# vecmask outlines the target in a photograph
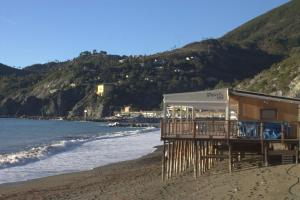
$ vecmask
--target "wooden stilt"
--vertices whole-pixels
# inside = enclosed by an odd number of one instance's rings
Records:
[[[170,176],[170,154],[171,156],[170,149],[171,149],[170,146],[170,142],[169,140],[167,147],[167,152],[168,150],[167,155],[167,177],[169,180]]]
[[[295,163],[298,164],[299,154],[299,147],[297,144],[295,147]]]
[[[218,145],[218,143],[216,140],[215,145],[215,153],[216,157],[215,162],[218,163],[218,147],[217,149]]]
[[[182,153],[181,148],[181,141],[180,140],[178,145],[179,145],[178,149],[179,153],[179,159],[178,157],[179,160],[178,161],[179,173],[183,172],[182,171],[181,164]]]
[[[261,143],[262,157],[261,155],[262,161],[262,165],[264,165],[265,157],[265,146],[263,140]]]
[[[207,141],[204,141],[204,174],[207,170]]]
[[[172,145],[172,157],[171,161],[172,163],[171,172],[171,176],[174,176],[175,170],[175,143],[173,140]]]
[[[175,141],[174,144],[174,175],[178,174],[177,173],[177,158],[178,154],[177,149],[177,141]]]
[[[188,142],[190,143],[190,147],[189,156],[190,160],[189,158],[190,164],[189,166],[192,167],[193,165],[192,153],[193,151],[193,142],[192,141]]]
[[[165,179],[165,162],[166,158],[165,154],[166,144],[164,143],[166,143],[164,139],[163,144],[163,148],[162,163],[162,181],[166,180]]]
[[[213,144],[213,154],[215,157],[213,160],[213,164],[214,166],[217,162],[217,152],[216,145],[216,141],[214,141]]]
[[[180,152],[181,154],[180,149],[180,141],[177,141],[177,173],[180,173]]]
[[[193,160],[194,174],[194,178],[197,178],[197,153],[196,149],[197,141],[194,141],[193,153],[194,155],[193,156]]]
[[[267,168],[268,164],[268,145],[264,145],[264,164]]]
[[[208,169],[208,157],[207,159],[208,151],[208,143],[209,142],[205,141],[205,145],[204,149],[205,153],[205,165],[204,169],[205,167],[205,173]]]
[[[202,162],[203,170],[202,170],[204,174],[206,170],[206,156],[205,158],[206,154],[205,151],[206,153],[205,141],[203,141],[202,144],[202,153],[203,157]]]
[[[200,162],[201,174],[205,173],[204,172],[204,158],[203,154],[204,156],[203,147],[203,141],[200,141],[200,153],[201,157]]]
[[[191,167],[191,141],[189,141],[188,144],[188,167]]]
[[[183,161],[184,171],[185,171],[187,167],[187,143],[188,142],[184,141],[184,163]]]
[[[213,168],[212,167],[212,164],[213,158],[211,157],[212,153],[212,141],[209,141],[209,157],[210,155],[209,160],[209,169]]]
[[[231,174],[232,170],[232,148],[231,144],[228,144],[229,149],[228,153],[228,157],[229,171]]]

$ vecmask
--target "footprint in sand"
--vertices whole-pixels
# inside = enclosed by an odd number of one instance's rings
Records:
[[[253,197],[253,194],[255,193],[251,192],[250,193],[248,196],[249,198]]]
[[[261,194],[259,194],[258,197],[262,199],[265,197]]]

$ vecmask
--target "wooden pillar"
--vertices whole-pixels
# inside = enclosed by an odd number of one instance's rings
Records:
[[[203,141],[200,141],[200,169],[202,175],[204,173],[203,168]]]
[[[182,112],[182,106],[180,106],[180,134],[182,134],[183,128],[183,122],[182,117],[183,119]]]
[[[208,169],[208,156],[207,158],[208,154],[208,143],[209,142],[205,141],[205,173]]]
[[[192,165],[191,154],[191,141],[189,141],[189,147],[188,150],[189,148],[188,154],[188,156],[189,160],[188,158],[189,167],[193,166]]]
[[[194,121],[195,117],[195,109],[196,108],[192,107],[192,118]]]
[[[163,102],[163,119],[166,119],[166,113],[167,115],[166,109],[167,107],[165,102]]]
[[[193,164],[193,155],[192,157],[193,153],[193,142],[191,139],[189,142],[189,166],[192,166]]]
[[[202,161],[203,169],[203,173],[205,173],[206,169],[206,143],[204,139],[202,149],[203,157]]]
[[[168,151],[167,154],[168,155],[167,158],[167,177],[169,180],[170,176],[170,159],[171,153],[170,152],[171,148],[170,145],[170,141],[168,141],[167,150]]]
[[[177,149],[176,147],[177,155],[177,162],[176,160],[177,164],[177,168],[176,166],[177,173],[180,173],[180,142],[178,139],[177,144]]]
[[[212,160],[210,156],[211,154],[211,142],[209,139],[208,144],[208,157],[209,155],[208,162],[208,169],[210,169],[212,164],[211,160],[212,162]]]
[[[174,141],[174,173],[176,176],[177,172],[177,141],[178,140]]]
[[[176,142],[172,141],[172,148],[171,152],[172,150],[171,156],[172,154],[171,159],[171,176],[174,176],[174,160],[175,154],[174,150],[175,152],[175,147],[174,143]]]
[[[265,144],[264,147],[264,164],[267,168],[268,164],[268,144]]]
[[[264,146],[263,141],[263,136],[264,138],[263,133],[263,122],[261,122],[260,125],[260,135],[261,149],[261,153],[263,154],[264,153],[263,146]]]
[[[295,163],[298,164],[299,154],[299,148],[297,144],[295,147]]]
[[[281,123],[281,143],[284,144],[285,135],[284,124],[285,123]]]
[[[194,178],[197,178],[197,147],[196,149],[197,145],[197,141],[194,140],[194,144],[193,155],[194,153],[193,157],[193,161],[194,163],[193,162],[194,172]]]
[[[178,172],[181,173],[181,158],[182,154],[181,147],[181,141],[182,140],[178,141],[178,151],[179,155],[178,160]]]
[[[168,173],[168,180],[171,176],[171,143],[169,140],[168,145],[168,165],[167,169]]]
[[[166,123],[164,119],[161,119],[160,123],[161,133],[161,137],[165,137],[166,135],[165,136],[166,132],[165,130],[164,126],[165,128],[165,123]]]
[[[185,110],[186,112],[185,118],[188,120],[189,118],[189,107],[187,105]]]
[[[166,147],[165,143],[166,143],[164,139],[163,144],[163,153],[162,157],[163,155],[162,162],[162,181],[166,180],[165,179],[165,162],[166,158],[165,151],[165,145]]]
[[[232,170],[232,147],[230,143],[228,145],[228,150],[229,148],[228,153],[228,157],[229,171],[231,174]]]
[[[227,89],[227,101],[225,111],[225,119],[226,123],[224,123],[228,125],[226,127],[227,131],[226,131],[227,133],[227,143],[229,143],[230,135],[230,113],[231,115],[230,110],[230,104],[229,93],[229,89]]]
[[[175,140],[174,143],[174,161],[173,159],[174,163],[174,173],[176,176],[177,172],[177,140]]]
[[[184,144],[184,172],[186,170],[187,166],[187,142],[185,139]]]
[[[214,160],[214,166],[217,162],[217,148],[216,143],[217,145],[217,141],[214,141],[213,147],[214,147],[213,151],[215,152],[213,152],[215,157]]]
[[[201,141],[196,142],[198,143],[198,148],[197,149],[198,153],[197,151],[198,155],[197,165],[198,167],[198,173],[197,171],[198,175],[198,177],[201,173]]]

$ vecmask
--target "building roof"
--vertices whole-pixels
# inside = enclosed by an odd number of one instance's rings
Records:
[[[226,107],[226,105],[229,99],[230,94],[238,96],[243,96],[248,97],[265,100],[277,101],[296,104],[300,104],[300,99],[288,97],[271,95],[267,94],[247,91],[232,89],[225,88],[223,89],[207,90],[203,91],[189,92],[182,93],[164,94],[164,100],[163,98],[164,103],[171,105],[190,105],[209,108],[218,108],[218,107],[222,108]]]
[[[211,108],[225,108],[228,100],[228,89],[217,89],[215,90],[191,92],[182,93],[164,94],[164,100],[163,98],[164,103],[168,104],[169,105],[186,105],[204,108],[208,109]]]
[[[296,104],[300,104],[300,99],[298,98],[294,98],[282,96],[271,95],[263,93],[252,92],[248,91],[233,89],[229,89],[229,93],[238,96],[242,96],[249,97],[266,100],[277,101],[291,103]]]

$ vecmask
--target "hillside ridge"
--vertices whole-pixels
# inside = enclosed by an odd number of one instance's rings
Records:
[[[0,72],[6,70],[6,75],[0,78],[0,116],[47,116],[51,117],[62,116],[71,118],[84,116],[84,110],[88,110],[88,118],[95,119],[109,115],[125,106],[129,105],[136,110],[160,109],[161,102],[163,93],[203,90],[218,87],[230,87],[235,86],[246,89],[274,93],[275,89],[259,87],[255,83],[258,78],[250,79],[258,74],[263,74],[274,68],[282,62],[286,63],[285,66],[298,66],[288,60],[295,59],[295,54],[300,43],[300,20],[291,20],[291,18],[298,19],[300,14],[294,11],[300,10],[299,1],[291,1],[244,24],[218,39],[210,39],[199,42],[190,43],[181,48],[146,56],[128,56],[110,55],[103,51],[83,52],[77,57],[69,61],[38,64],[26,67],[21,70],[16,70],[0,66]],[[114,89],[109,95],[101,97],[96,95],[96,85],[103,83],[114,83]],[[298,85],[296,77],[284,76],[278,79],[282,82],[282,94],[295,96],[289,88],[283,85],[289,84],[289,79],[295,81],[294,85]],[[291,67],[285,67],[289,70],[295,69]]]

